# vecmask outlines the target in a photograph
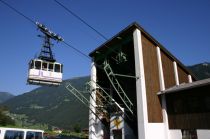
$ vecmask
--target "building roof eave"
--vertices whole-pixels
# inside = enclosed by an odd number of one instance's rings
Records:
[[[185,83],[178,85],[174,86],[163,91],[158,92],[157,95],[160,95],[172,93],[178,93],[183,91],[188,90],[195,88],[201,87],[204,86],[210,86],[210,78],[206,78],[208,79],[205,79],[197,81],[190,83]]]

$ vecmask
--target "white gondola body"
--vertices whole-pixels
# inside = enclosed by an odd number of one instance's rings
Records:
[[[35,60],[31,60],[29,64],[28,81],[29,84],[33,84],[52,85],[60,85],[62,81],[62,64],[55,62],[49,62],[38,59],[33,59]]]

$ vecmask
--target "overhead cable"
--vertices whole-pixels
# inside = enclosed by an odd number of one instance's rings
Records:
[[[82,55],[91,60],[91,58],[87,55],[81,51],[70,44],[64,41],[63,42],[63,43],[70,47]]]
[[[76,14],[71,10],[65,6],[60,2],[56,0],[54,0],[56,3],[62,7],[71,14],[82,22],[86,25],[93,30],[104,39],[107,40],[108,40],[105,36],[93,27],[89,24],[83,19],[79,16]]]
[[[107,41],[109,40],[101,33],[92,26],[89,24],[83,19],[71,10],[65,6],[60,2],[58,0],[54,0],[55,2],[63,8],[69,13],[78,19],[83,23],[86,25],[99,35],[104,39]],[[113,52],[117,54],[119,53],[115,50],[109,47],[105,44],[102,45],[104,46]]]

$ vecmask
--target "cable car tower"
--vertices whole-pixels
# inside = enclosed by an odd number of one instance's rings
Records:
[[[62,71],[63,65],[57,62],[56,61],[54,57],[51,49],[53,45],[50,41],[52,39],[58,42],[63,41],[63,38],[51,31],[42,24],[41,24],[38,22],[36,22],[36,24],[38,28],[44,35],[45,36],[39,35],[38,36],[43,38],[44,42],[42,46],[41,51],[38,57],[39,58],[33,59],[29,62],[29,70],[27,82],[30,84],[43,85],[53,85],[57,86],[61,84],[62,80]]]

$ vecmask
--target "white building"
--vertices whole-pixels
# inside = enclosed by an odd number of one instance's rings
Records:
[[[89,130],[89,139],[162,139],[208,139],[210,136],[210,112],[210,80],[196,81],[196,77],[174,56],[140,26],[136,23],[133,23],[109,40],[89,54],[92,58],[91,71],[91,95],[90,99]]]

